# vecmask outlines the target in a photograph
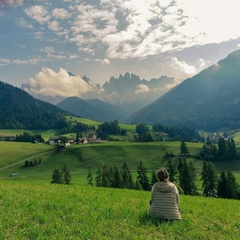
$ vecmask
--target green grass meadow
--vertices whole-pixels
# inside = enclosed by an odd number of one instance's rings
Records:
[[[109,167],[116,166],[120,168],[125,160],[131,170],[136,170],[140,160],[149,171],[158,169],[166,164],[166,160],[162,158],[165,152],[180,153],[180,142],[157,142],[147,143],[125,142],[108,142],[104,143],[68,146],[64,152],[57,151],[55,147],[40,143],[36,144],[28,143],[6,142],[0,141],[0,239],[7,240],[35,240],[54,239],[58,240],[73,239],[87,240],[110,239],[150,239],[212,239],[239,239],[240,233],[240,202],[236,200],[209,198],[198,196],[194,197],[181,195],[181,211],[183,220],[170,223],[160,223],[148,216],[150,192],[121,189],[100,188],[87,186],[86,176],[89,169],[96,171],[99,166],[105,164]],[[56,185],[50,183],[54,167],[62,168],[65,163],[70,171],[72,178],[72,185]],[[220,162],[215,164],[218,171],[225,170],[233,170],[239,180],[240,160],[227,163]],[[187,143],[190,153],[194,155],[203,145],[199,143]],[[43,163],[32,167],[24,167],[25,160],[32,160],[41,158]],[[202,161],[194,160],[196,168],[199,174],[202,168]],[[17,173],[18,177],[10,177],[10,173]],[[201,187],[200,180],[197,186]],[[177,166],[178,162],[173,162]]]
[[[150,192],[132,190],[101,188],[87,186],[71,185],[58,185],[42,183],[30,183],[14,182],[4,180],[0,182],[0,239],[36,239],[54,239],[58,240],[73,239],[92,239],[96,240],[107,239],[136,239],[140,240],[169,239],[239,239],[240,233],[240,224],[239,201],[235,200],[230,200],[210,198],[185,196],[181,196],[181,209],[183,220],[170,223],[160,223],[148,216]]]

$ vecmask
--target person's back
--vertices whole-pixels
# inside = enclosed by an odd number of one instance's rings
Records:
[[[160,182],[155,183],[152,188],[149,213],[151,217],[156,218],[168,220],[179,220],[181,219],[181,215],[179,211],[179,195],[177,187],[172,183],[168,180],[169,175],[165,169],[160,169],[160,171],[158,171],[158,175]]]

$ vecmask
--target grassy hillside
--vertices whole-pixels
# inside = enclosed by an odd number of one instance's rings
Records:
[[[0,178],[9,178],[10,173],[18,173],[19,177],[13,180],[38,181],[50,182],[52,173],[55,167],[60,168],[66,163],[68,168],[71,172],[73,184],[86,184],[86,178],[88,170],[91,169],[93,172],[97,170],[99,166],[105,164],[109,167],[114,166],[121,167],[124,161],[125,161],[131,170],[135,171],[140,161],[142,161],[147,170],[158,169],[162,166],[166,166],[166,161],[163,157],[166,151],[180,154],[180,142],[155,142],[149,143],[119,142],[115,142],[81,145],[74,145],[69,147],[63,152],[58,152],[55,147],[44,144],[21,143],[5,142],[0,142]],[[214,163],[218,171],[224,170],[230,170],[237,174],[237,176],[240,181],[240,174],[237,172],[240,171],[240,161],[233,161],[229,162],[224,162]],[[24,163],[26,159],[32,160],[35,158],[37,159],[42,158],[42,163],[36,166],[25,168]],[[190,153],[194,155],[203,145],[199,143],[187,143]],[[195,161],[196,168],[199,173],[202,168],[202,161]],[[177,168],[178,162],[177,159],[174,163]],[[16,163],[18,164],[9,167],[5,167]]]
[[[11,167],[0,171],[0,178],[4,178],[8,177],[10,173],[17,172],[20,177],[29,178],[27,177],[44,178],[44,174],[48,174],[50,178],[54,167],[61,167],[66,163],[72,174],[80,175],[86,177],[88,169],[96,171],[99,166],[106,164],[109,166],[116,166],[120,167],[125,160],[131,170],[136,170],[140,160],[149,170],[154,169],[158,169],[160,166],[165,165],[166,160],[162,159],[166,151],[178,154],[180,150],[179,151],[180,142],[163,142],[141,143],[119,142],[111,142],[98,144],[76,145],[70,146],[63,152],[58,152],[55,148],[45,144],[18,143],[4,142],[0,142],[0,153],[1,155],[0,166],[4,167],[13,163],[21,161],[20,163]],[[42,157],[42,162],[40,165],[28,168],[24,168],[24,160],[32,156],[32,159]],[[196,152],[200,144],[188,143],[192,153]],[[201,162],[197,162],[198,168],[201,169]],[[41,156],[37,155],[42,152],[46,152],[46,154]],[[176,166],[179,162],[175,162]]]
[[[54,240],[67,239],[92,239],[96,240],[111,239],[147,240],[162,239],[202,239],[206,240],[219,239],[239,239],[240,234],[239,211],[235,210],[239,208],[239,201],[235,200],[231,200],[197,197],[181,196],[181,209],[183,220],[169,224],[165,223],[161,224],[148,217],[148,213],[150,193],[141,191],[98,188],[94,187],[86,187],[75,185],[68,186],[64,185],[40,184],[3,181],[0,181],[0,239],[33,239],[37,240],[48,239]]]

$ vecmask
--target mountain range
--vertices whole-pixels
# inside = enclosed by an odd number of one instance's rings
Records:
[[[116,119],[124,123],[144,123],[152,125],[161,124],[167,126],[173,126],[186,127],[199,130],[214,131],[240,128],[240,49],[230,54],[224,59],[194,76],[185,80],[177,85],[173,78],[165,77],[161,77],[158,79],[142,80],[136,75],[127,73],[116,78],[112,77],[101,86],[93,83],[90,79],[85,76],[77,79],[92,87],[88,87],[89,91],[86,91],[79,96],[70,96],[66,97],[60,96],[42,95],[40,89],[40,85],[23,84],[22,86],[26,91],[14,87],[4,83],[0,82],[0,109],[1,113],[0,120],[0,128],[24,128],[32,129],[36,127],[40,129],[44,129],[54,128],[63,124],[64,115],[71,113],[81,117],[85,117],[99,121],[111,121]],[[57,106],[47,103],[35,98],[34,94],[43,97],[49,97],[53,99],[61,99]],[[67,76],[76,78],[74,74],[68,73]],[[77,92],[81,92],[80,88]],[[28,95],[32,92],[32,96]]]
[[[65,91],[60,90],[55,92],[46,90],[46,83],[42,84],[36,81],[33,83],[32,79],[26,84],[22,84],[21,88],[29,93],[36,98],[45,101],[64,107],[68,102],[68,110],[80,116],[93,118],[94,120],[98,120],[95,116],[96,107],[100,107],[108,111],[112,108],[115,109],[111,118],[112,120],[117,116],[124,120],[134,112],[151,103],[165,93],[178,83],[172,77],[162,76],[158,79],[154,78],[149,80],[141,79],[137,75],[128,73],[122,74],[117,78],[112,77],[101,86],[95,83],[86,76],[80,77],[66,71],[64,77],[70,81],[65,84],[74,84],[72,91],[67,92],[68,86],[65,86]],[[92,100],[91,105],[88,106],[89,110],[86,116],[85,105],[91,103],[87,100]],[[76,101],[74,97],[78,97],[82,103],[75,105]],[[54,86],[55,90],[58,86],[57,84]],[[101,101],[101,106],[99,106],[100,101]],[[81,104],[84,104],[83,109]],[[117,112],[120,116],[116,115]],[[103,116],[106,113],[102,113]],[[100,100],[97,102],[96,99]],[[90,114],[91,111],[93,115]]]

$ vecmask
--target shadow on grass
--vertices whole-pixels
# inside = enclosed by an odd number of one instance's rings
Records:
[[[171,224],[175,221],[174,220],[160,219],[150,217],[150,215],[149,214],[145,212],[144,214],[143,212],[143,214],[139,216],[139,221],[140,225],[153,225],[157,227],[158,226],[162,224]]]

